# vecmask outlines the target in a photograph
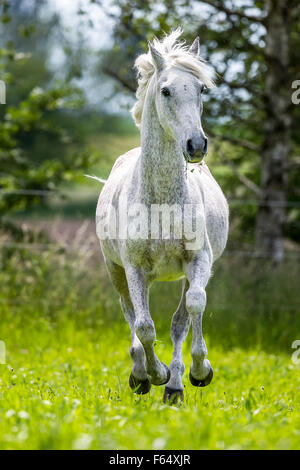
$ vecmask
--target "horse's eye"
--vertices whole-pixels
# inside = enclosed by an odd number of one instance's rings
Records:
[[[163,87],[161,91],[161,93],[165,96],[170,96],[170,90],[168,88],[164,87]]]
[[[200,92],[201,92],[201,95],[203,93],[205,89],[205,85],[203,84],[202,84]]]

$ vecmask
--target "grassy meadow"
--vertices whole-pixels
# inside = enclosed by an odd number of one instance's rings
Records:
[[[73,1],[0,0],[0,423],[0,450],[208,450],[300,449],[300,200],[299,196],[300,122],[299,87],[300,1],[167,1],[158,2],[77,0]],[[107,179],[117,157],[140,145],[140,132],[130,114],[137,92],[138,113],[143,114],[143,127],[152,128],[153,148],[161,148],[169,163],[156,176],[158,185],[175,175],[176,152],[171,159],[172,139],[191,154],[199,153],[204,130],[209,139],[205,160],[228,200],[230,212],[229,238],[225,252],[215,265],[207,290],[207,303],[203,320],[203,333],[214,374],[209,387],[194,388],[189,381],[192,337],[191,330],[184,344],[184,401],[163,404],[164,387],[152,386],[149,395],[135,395],[128,384],[132,366],[130,354],[131,335],[104,264],[95,227],[97,199],[104,184],[86,175]],[[172,358],[171,321],[182,294],[181,282],[155,283],[150,291],[150,311],[156,327],[155,351],[159,359],[169,366]],[[185,178],[193,172],[181,156]],[[210,77],[214,77],[217,87],[212,91]]]
[[[2,250],[1,265],[0,338],[6,344],[6,364],[0,365],[0,449],[297,449],[300,443],[300,387],[299,366],[291,361],[291,344],[299,335],[299,317],[290,299],[299,300],[297,277],[299,269],[296,265],[270,271],[265,267],[256,277],[256,285],[249,285],[251,266],[225,259],[220,262],[210,282],[204,328],[210,359],[214,369],[214,379],[208,387],[196,390],[188,381],[191,335],[186,342],[184,352],[186,371],[184,376],[185,402],[177,407],[162,404],[163,387],[152,387],[149,395],[139,396],[132,394],[128,384],[131,362],[129,354],[130,338],[129,329],[122,316],[117,297],[110,284],[100,258],[93,254],[64,253],[57,251],[38,253],[22,250],[14,253]],[[170,363],[172,347],[169,336],[170,320],[180,294],[180,286],[176,283],[154,285],[151,294],[151,308],[157,331],[156,353],[166,363]]]
[[[191,333],[183,347],[186,370],[184,376],[185,402],[175,407],[162,404],[163,387],[152,387],[149,395],[137,396],[129,389],[128,380],[131,368],[129,328],[123,318],[116,293],[112,289],[97,244],[65,250],[60,246],[55,247],[56,238],[46,250],[23,246],[2,246],[0,253],[0,340],[5,343],[6,359],[0,366],[0,449],[295,449],[300,447],[300,386],[299,365],[292,363],[292,342],[300,338],[300,321],[299,265],[292,258],[276,269],[256,260],[225,255],[214,267],[214,274],[208,286],[208,303],[204,319],[204,332],[215,377],[208,387],[196,390],[189,382]],[[58,196],[48,199],[46,204],[16,215],[16,220],[26,221],[33,230],[42,220],[48,231],[57,220],[72,229],[71,222],[93,220],[99,186],[97,182],[85,179],[82,175],[76,183],[62,188],[66,195],[64,199]],[[151,291],[151,309],[157,332],[156,351],[161,360],[168,364],[171,359],[170,321],[179,300],[181,288],[178,283],[154,284]],[[99,163],[87,173],[107,177],[117,156],[138,144],[138,136],[134,134],[120,138],[107,134],[94,137],[92,145],[100,151]],[[42,243],[48,242],[46,229]],[[80,239],[75,232],[71,241]]]

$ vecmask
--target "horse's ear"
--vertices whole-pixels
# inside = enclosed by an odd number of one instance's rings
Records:
[[[190,47],[188,52],[196,56],[199,56],[200,54],[200,44],[199,37],[197,36]]]
[[[163,70],[165,63],[164,59],[160,52],[156,49],[150,41],[148,43],[150,52],[155,66],[158,72],[160,72]]]

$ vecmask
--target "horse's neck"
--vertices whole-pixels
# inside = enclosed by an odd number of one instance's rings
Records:
[[[166,135],[159,122],[155,107],[153,102],[149,102],[143,114],[141,133],[141,155],[139,163],[139,175],[140,195],[143,202],[151,204],[153,203],[160,204],[165,203],[172,204],[181,202],[185,193],[186,178],[185,177],[185,164],[183,155],[179,144],[173,140],[170,140]]]

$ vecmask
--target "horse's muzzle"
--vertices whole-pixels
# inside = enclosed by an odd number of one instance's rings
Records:
[[[208,145],[208,141],[206,137],[204,136],[199,137],[201,138],[188,139],[186,144],[186,148],[185,157],[188,162],[192,163],[196,163],[202,161],[203,158],[207,152]]]

